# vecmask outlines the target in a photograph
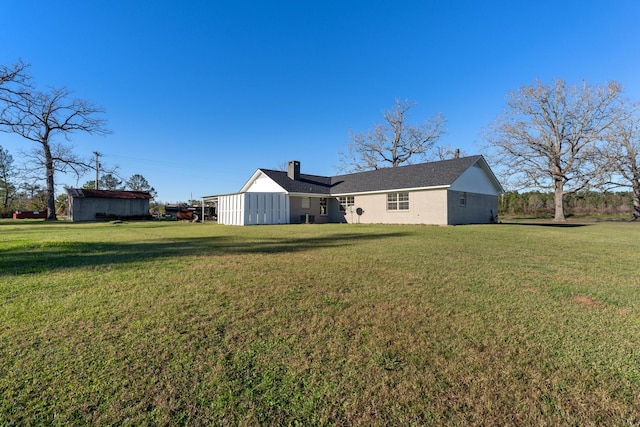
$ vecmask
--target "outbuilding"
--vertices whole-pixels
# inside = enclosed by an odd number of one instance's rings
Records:
[[[150,205],[150,201],[153,197],[148,191],[124,191],[81,189],[68,189],[69,215],[69,219],[73,221],[87,221],[121,219],[151,219],[149,211]]]

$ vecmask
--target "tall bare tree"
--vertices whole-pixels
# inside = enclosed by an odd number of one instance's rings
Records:
[[[5,211],[8,209],[10,200],[12,195],[16,190],[16,186],[12,181],[17,175],[13,165],[14,160],[11,154],[0,145],[0,196],[2,199],[2,206]]]
[[[72,98],[72,92],[65,88],[52,88],[44,92],[33,90],[26,86],[26,82],[16,82],[15,88],[4,101],[5,107],[2,111],[2,123],[5,131],[11,132],[40,145],[32,154],[33,165],[43,167],[45,172],[48,214],[48,220],[56,220],[54,172],[72,170],[77,173],[83,173],[90,165],[78,158],[68,146],[59,141],[60,137],[69,142],[72,133],[79,132],[91,134],[105,134],[109,132],[105,127],[105,120],[98,116],[105,111],[85,100]]]
[[[484,137],[495,149],[495,160],[504,167],[504,175],[513,187],[551,189],[554,193],[555,221],[565,221],[564,200],[566,195],[589,187],[602,171],[596,148],[597,143],[602,140],[606,131],[619,119],[617,101],[622,90],[618,82],[610,82],[604,85],[592,86],[585,83],[569,86],[564,81],[556,78],[550,86],[537,81],[534,85],[524,86],[508,95],[506,108],[503,114],[495,120],[485,132]]]
[[[14,99],[30,89],[30,77],[27,72],[28,64],[19,61],[11,66],[0,65],[0,131],[6,130],[4,117],[7,115],[7,111]],[[14,159],[7,151],[0,147],[0,192],[2,195],[2,205],[5,210],[8,208],[11,195],[16,189],[15,185],[10,181],[16,174],[13,164]]]
[[[640,117],[638,113],[639,105],[626,102],[621,107],[620,120],[616,121],[607,131],[605,144],[603,144],[601,153],[606,160],[607,172],[604,187],[631,187],[633,203],[633,220],[640,220]]]
[[[424,160],[436,142],[445,131],[445,118],[440,114],[435,115],[418,125],[411,125],[407,122],[408,112],[415,104],[409,101],[402,101],[396,99],[394,108],[383,114],[384,123],[376,124],[372,130],[366,133],[351,134],[351,142],[347,145],[347,152],[340,152],[341,170],[350,172],[379,169],[385,167],[396,167],[406,163],[412,163],[416,158]]]

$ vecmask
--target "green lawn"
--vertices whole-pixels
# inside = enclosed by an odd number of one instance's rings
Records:
[[[423,226],[305,225],[238,227],[170,222],[74,224],[0,220],[0,425],[80,424],[165,425],[640,425],[640,224],[626,222],[579,225],[518,224],[448,227]]]

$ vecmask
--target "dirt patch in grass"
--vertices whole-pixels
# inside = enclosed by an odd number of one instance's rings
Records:
[[[603,307],[604,303],[592,297],[584,295],[576,295],[571,298],[571,301],[577,304],[587,307],[596,308]]]

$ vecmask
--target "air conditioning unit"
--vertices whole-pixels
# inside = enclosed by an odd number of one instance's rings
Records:
[[[306,224],[313,224],[315,221],[315,215],[303,214],[301,214],[300,217],[300,222]]]

